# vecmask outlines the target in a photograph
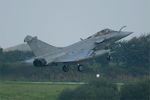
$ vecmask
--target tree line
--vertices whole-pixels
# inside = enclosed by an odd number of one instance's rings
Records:
[[[150,79],[148,79],[140,81],[136,81],[131,83],[125,84],[120,84],[120,85],[109,80],[103,79],[102,79],[97,80],[91,81],[87,84],[82,85],[77,88],[73,90],[67,89],[63,90],[61,94],[59,95],[58,100],[149,100],[150,98],[150,88],[149,83],[150,85]]]

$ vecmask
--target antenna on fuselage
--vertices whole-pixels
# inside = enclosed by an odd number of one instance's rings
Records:
[[[120,31],[126,27],[128,26],[122,26],[119,31],[120,32],[122,32]]]

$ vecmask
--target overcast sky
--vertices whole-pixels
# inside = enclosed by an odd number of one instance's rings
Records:
[[[126,31],[131,31],[137,34],[150,32],[150,0],[0,0],[0,46],[4,48],[16,45],[22,43],[26,35],[39,36],[37,37],[52,45],[57,46],[66,46],[78,41],[81,38],[85,38],[92,34],[105,28],[110,28],[115,30],[119,30],[121,26],[127,25]]]

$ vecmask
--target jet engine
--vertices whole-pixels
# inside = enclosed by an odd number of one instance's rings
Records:
[[[43,67],[47,65],[47,63],[45,59],[42,58],[38,58],[33,61],[33,65],[37,67]]]

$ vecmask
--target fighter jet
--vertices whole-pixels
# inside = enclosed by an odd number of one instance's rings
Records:
[[[110,53],[110,49],[107,47],[109,46],[115,42],[129,35],[134,32],[130,32],[122,31],[123,27],[118,31],[116,31],[109,29],[105,29],[100,31],[89,37],[85,39],[82,39],[78,42],[68,46],[64,47],[56,47],[48,44],[40,40],[36,37],[28,36],[25,37],[24,42],[28,42],[27,43],[35,55],[36,57],[33,61],[33,65],[37,67],[50,66],[53,64],[57,64],[59,63],[63,64],[62,67],[62,68],[64,72],[68,72],[69,70],[69,64],[67,63],[76,63],[77,70],[81,72],[83,71],[83,66],[80,62],[85,60],[101,56],[105,54],[109,54]],[[110,58],[110,56],[108,56],[108,61]]]

